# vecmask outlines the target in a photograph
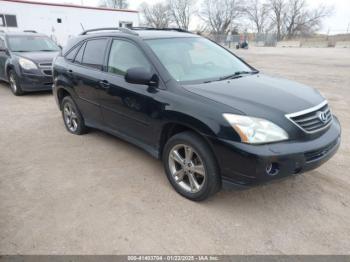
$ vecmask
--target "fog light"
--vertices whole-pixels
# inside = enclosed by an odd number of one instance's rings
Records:
[[[266,166],[266,171],[267,175],[272,176],[273,176],[277,175],[279,171],[279,167],[277,163],[271,163]]]

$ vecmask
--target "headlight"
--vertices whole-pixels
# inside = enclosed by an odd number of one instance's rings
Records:
[[[23,69],[28,70],[38,69],[38,68],[35,63],[27,59],[23,58],[19,58],[19,63],[20,65]]]
[[[230,124],[239,135],[242,141],[242,142],[254,144],[274,142],[285,140],[289,138],[285,130],[284,130],[275,124],[267,120],[263,119],[245,116],[232,114],[223,114],[223,116]]]

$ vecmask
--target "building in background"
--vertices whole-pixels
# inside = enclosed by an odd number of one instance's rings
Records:
[[[131,10],[123,10],[106,8],[92,7],[74,5],[24,1],[20,0],[0,0],[0,31],[19,31],[32,30],[45,34],[49,36],[60,45],[64,46],[68,39],[73,36],[77,35],[84,30],[103,27],[130,27],[139,25],[139,15],[137,11]]]

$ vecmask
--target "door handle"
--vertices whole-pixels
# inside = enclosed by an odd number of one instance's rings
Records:
[[[70,69],[66,71],[68,74],[73,74],[73,70]]]
[[[110,87],[110,83],[106,80],[103,80],[99,81],[99,84],[102,88],[107,89]]]

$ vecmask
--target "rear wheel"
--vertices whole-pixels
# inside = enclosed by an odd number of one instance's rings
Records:
[[[163,156],[163,162],[168,179],[177,192],[188,199],[198,201],[204,200],[215,193],[220,190],[221,182],[219,171],[216,161],[209,147],[206,142],[193,132],[183,132],[171,137],[165,145]]]
[[[84,120],[78,108],[71,97],[69,96],[65,96],[67,97],[64,97],[61,104],[63,120],[67,130],[72,134],[81,135],[85,133],[86,133],[87,129],[85,125]]]
[[[13,94],[17,96],[23,95],[24,92],[23,91],[21,88],[16,72],[12,69],[9,72],[9,78],[10,88]]]

